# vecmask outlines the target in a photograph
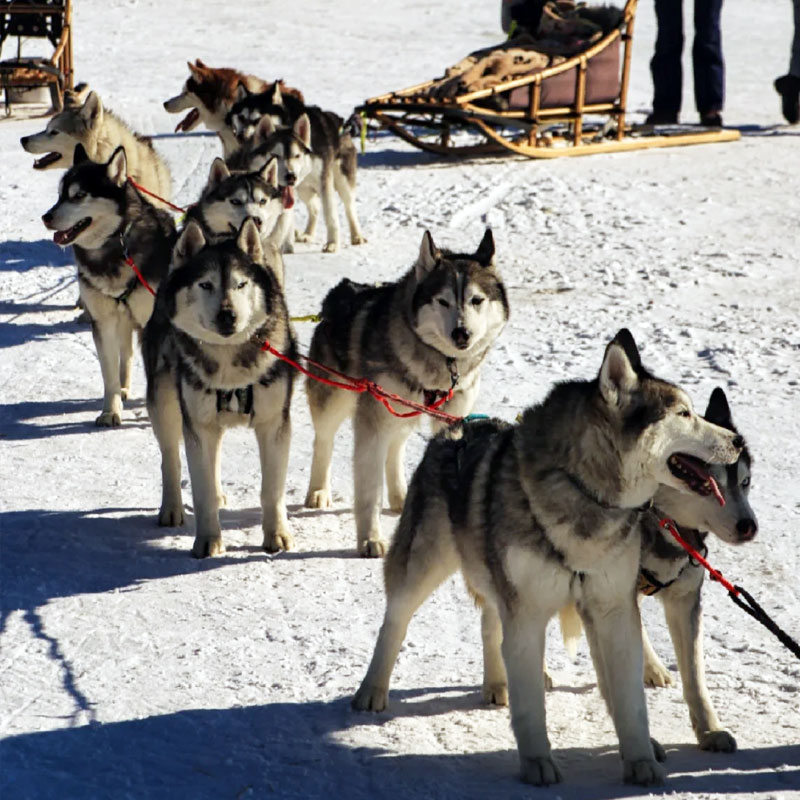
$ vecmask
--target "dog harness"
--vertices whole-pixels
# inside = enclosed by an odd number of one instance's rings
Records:
[[[684,563],[676,576],[672,579],[666,582],[662,582],[649,570],[643,567],[640,568],[637,585],[637,591],[647,596],[652,596],[656,594],[660,591],[669,587],[678,580],[689,566],[696,567],[702,566],[692,556],[687,555]],[[708,548],[701,539],[702,545],[697,549],[704,559],[708,553]],[[653,510],[660,517],[664,515],[654,507]]]
[[[451,385],[449,391],[423,389],[423,402],[425,406],[431,407],[439,401],[450,397],[460,377],[458,370],[456,359],[451,357],[446,357],[446,363],[450,373],[451,381]]]

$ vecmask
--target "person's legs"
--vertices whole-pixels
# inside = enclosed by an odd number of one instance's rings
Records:
[[[650,64],[654,88],[652,121],[676,121],[681,104],[682,90],[682,73],[681,58],[684,41],[683,31],[682,0],[655,0],[655,5],[657,24],[657,35],[654,54]]]
[[[702,119],[722,110],[724,103],[724,66],[720,22],[722,0],[694,0],[694,18],[695,34],[692,52],[696,106]]]
[[[775,82],[775,89],[782,97],[782,113],[789,123],[794,124],[800,121],[800,0],[793,0],[794,6],[794,34],[790,64],[789,73],[778,78]]]
[[[800,0],[793,0],[794,10],[794,34],[789,73],[790,74],[800,79]]]

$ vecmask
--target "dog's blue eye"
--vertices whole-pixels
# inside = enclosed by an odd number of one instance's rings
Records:
[[[80,200],[84,199],[87,195],[86,192],[80,191],[81,192],[76,192],[73,196],[72,200]]]
[[[199,287],[205,291],[209,291],[209,292],[213,290],[213,284],[209,281],[205,281],[200,283],[199,282]]]
[[[259,205],[262,206],[266,205],[267,200],[264,198],[263,198],[259,201]]]
[[[742,488],[746,488],[750,486],[751,479],[748,477],[741,482],[741,486]]]
[[[243,205],[242,201],[237,198],[230,198],[230,203],[235,206],[239,206]]]
[[[474,297],[471,302],[473,306],[478,307],[483,303],[485,298],[481,297]]]
[[[438,300],[439,304],[445,308],[449,308],[451,304],[447,301],[443,299],[439,298]]]

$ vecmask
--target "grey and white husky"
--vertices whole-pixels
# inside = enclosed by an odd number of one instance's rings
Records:
[[[296,357],[295,342],[280,282],[266,258],[256,224],[248,218],[236,238],[208,246],[200,226],[190,220],[175,245],[170,271],[159,292],[156,310],[143,335],[143,349],[148,385],[148,411],[162,454],[162,498],[159,525],[183,524],[179,449],[182,430],[191,480],[196,529],[192,554],[199,558],[224,552],[218,510],[223,498],[220,476],[220,445],[224,429],[237,425],[251,425],[260,451],[264,549],[271,553],[292,547],[284,497],[290,438],[290,406],[294,377],[294,369],[261,348],[265,340],[290,357]]]
[[[695,491],[705,478],[704,462],[735,463],[744,442],[738,434],[710,423],[695,413],[689,398],[679,387],[654,377],[642,365],[632,336],[624,328],[607,347],[597,379],[559,383],[542,403],[526,410],[519,424],[464,423],[461,440],[439,436],[431,442],[415,474],[385,563],[386,611],[371,664],[352,704],[358,709],[382,710],[386,705],[390,675],[412,614],[434,589],[459,567],[482,609],[485,697],[507,691],[524,780],[540,786],[560,781],[561,773],[551,754],[545,723],[543,660],[547,620],[569,602],[575,604],[586,629],[599,686],[618,732],[625,781],[646,785],[662,782],[664,775],[650,739],[642,678],[643,658],[641,627],[635,591],[640,561],[639,517],[662,483],[685,493]]]
[[[130,256],[151,287],[156,288],[167,272],[170,252],[176,238],[175,227],[171,217],[148,202],[129,182],[125,148],[119,147],[106,163],[98,164],[90,160],[81,144],[75,146],[74,165],[61,180],[58,202],[42,216],[45,227],[55,232],[53,241],[62,246],[73,245],[78,274],[80,298],[91,318],[93,335],[103,379],[104,391],[103,410],[96,421],[98,426],[117,426],[121,424],[122,402],[129,394],[134,331],[141,331],[153,312],[154,298],[125,261]]]
[[[266,106],[259,105],[260,95],[248,95],[234,106],[229,116],[239,133],[239,140],[244,151],[251,150],[277,130],[291,127],[310,159],[310,168],[306,176],[297,180],[297,192],[308,208],[308,221],[305,231],[295,237],[298,242],[313,241],[321,205],[328,237],[323,252],[336,252],[340,243],[339,221],[335,201],[335,193],[339,195],[344,207],[350,230],[351,244],[358,245],[366,242],[360,227],[355,208],[357,151],[350,135],[342,130],[343,120],[338,115],[315,106],[307,106],[294,97],[277,94],[280,105],[274,106],[275,90],[268,95],[269,102]],[[268,152],[287,159],[289,152],[279,150],[283,140],[276,138]],[[298,172],[294,167],[286,167],[289,171]],[[269,109],[285,112],[277,115]]]
[[[231,172],[221,158],[216,158],[212,163],[207,182],[198,201],[189,208],[185,219],[195,221],[201,228],[207,243],[217,243],[225,238],[236,236],[245,220],[251,218],[258,228],[264,247],[279,248],[280,242],[276,240],[282,233],[275,233],[275,227],[283,212],[285,195],[278,186],[278,160],[272,156],[258,170],[250,172]],[[279,252],[269,254],[269,261],[279,280],[283,283],[284,275],[283,262]]]
[[[475,254],[461,254],[438,249],[426,230],[416,263],[399,281],[371,287],[344,279],[324,298],[320,322],[314,332],[310,348],[311,359],[351,375],[367,378],[401,396],[429,406],[453,387],[453,396],[441,409],[458,417],[470,413],[479,389],[481,364],[508,320],[509,309],[504,287],[495,267],[493,236],[488,229]],[[386,545],[381,535],[380,522],[385,468],[390,509],[401,511],[407,490],[403,461],[406,440],[417,425],[417,418],[403,419],[393,416],[371,397],[335,389],[309,379],[306,386],[315,433],[313,460],[306,505],[322,509],[331,505],[330,466],[335,433],[346,416],[354,416],[354,498],[358,552],[365,556],[383,556]]]
[[[67,169],[73,165],[73,155],[79,143],[90,159],[97,162],[106,162],[119,147],[125,147],[128,175],[146,189],[167,200],[171,198],[171,177],[167,165],[155,150],[150,139],[136,133],[112,111],[104,107],[98,95],[93,91],[85,92],[85,88],[74,93],[74,101],[68,98],[65,109],[51,118],[44,130],[39,133],[20,138],[21,145],[28,153],[45,155],[34,162],[34,169]],[[153,200],[154,204],[160,206],[159,201]]]
[[[667,486],[660,487],[654,499],[654,508],[643,516],[640,591],[640,599],[645,594],[654,594],[662,601],[671,637],[674,645],[685,698],[699,746],[706,750],[732,752],[737,748],[734,737],[720,725],[709,696],[705,681],[703,654],[701,590],[705,574],[704,568],[689,558],[668,532],[659,526],[659,521],[667,516],[675,522],[683,538],[699,551],[706,550],[707,531],[728,543],[737,544],[752,541],[758,530],[756,518],[748,499],[751,474],[751,458],[748,448],[744,446],[736,463],[726,466],[709,466],[708,471],[714,489],[703,487],[689,495]],[[667,686],[673,683],[672,677],[656,655],[643,628],[645,684],[656,686]],[[709,422],[736,432],[724,390],[716,388],[711,396],[704,416]],[[718,495],[725,499],[724,506],[718,502]]]

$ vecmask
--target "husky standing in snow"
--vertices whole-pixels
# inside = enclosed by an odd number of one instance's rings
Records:
[[[441,407],[443,411],[458,416],[470,413],[479,389],[481,365],[507,321],[509,310],[505,290],[495,268],[493,236],[488,229],[475,254],[461,254],[438,249],[426,230],[415,265],[399,281],[374,287],[343,280],[324,298],[320,322],[313,334],[309,358],[345,373],[373,380],[389,391],[429,406],[453,389],[452,398]],[[306,386],[315,433],[313,460],[306,505],[320,509],[331,505],[330,466],[335,433],[346,417],[354,417],[354,484],[357,545],[361,556],[382,557],[386,546],[381,534],[380,521],[385,467],[390,509],[401,511],[407,491],[403,462],[406,440],[417,425],[417,418],[397,419],[372,398],[333,388],[308,379]]]
[[[570,602],[575,604],[586,629],[599,686],[618,731],[625,781],[645,785],[663,782],[664,773],[656,758],[664,752],[651,744],[642,679],[643,649],[635,588],[640,567],[640,518],[661,483],[685,493],[705,491],[707,462],[735,464],[743,446],[742,436],[698,417],[687,395],[678,387],[651,375],[642,365],[633,337],[624,328],[607,347],[597,379],[561,383],[538,405],[527,409],[518,425],[464,422],[462,439],[439,437],[431,442],[415,474],[385,563],[386,611],[370,667],[352,702],[355,709],[380,711],[386,706],[390,676],[412,614],[442,581],[460,567],[470,589],[481,605],[484,648],[484,695],[489,699],[507,691],[524,781],[543,786],[562,780],[551,753],[545,722],[543,661],[546,625],[552,616]]]
[[[78,274],[80,298],[91,318],[93,335],[103,377],[104,391],[103,411],[96,421],[98,426],[116,427],[121,424],[122,402],[129,394],[134,331],[141,331],[153,312],[154,298],[125,261],[130,257],[151,287],[156,288],[167,272],[170,252],[176,238],[175,226],[169,214],[156,208],[135,189],[127,179],[128,169],[125,148],[118,147],[105,164],[90,161],[82,145],[78,144],[69,160],[75,163],[61,181],[58,202],[41,217],[46,227],[54,232],[54,241],[61,246],[73,245]]]
[[[242,86],[240,98],[228,114],[228,123],[236,135],[241,147],[248,149],[262,120],[265,127],[262,132],[262,139],[280,127],[293,127],[304,116],[307,121],[298,135],[311,157],[311,169],[308,175],[297,183],[297,192],[308,208],[308,222],[304,232],[296,236],[297,242],[313,241],[321,205],[326,224],[327,240],[322,252],[335,252],[340,246],[339,220],[335,202],[335,193],[341,198],[348,221],[352,244],[357,245],[367,242],[361,231],[355,209],[357,153],[351,136],[343,130],[343,119],[334,113],[306,105],[295,97],[281,92],[277,83],[267,92],[253,95]]]
[[[291,358],[296,358],[296,347],[280,282],[267,258],[256,224],[248,218],[236,237],[209,246],[198,223],[189,220],[175,246],[170,271],[160,290],[154,314],[145,331],[143,341],[149,415],[162,453],[162,499],[158,524],[171,526],[183,524],[183,511],[180,482],[180,439],[183,432],[190,475],[196,526],[193,555],[199,559],[224,552],[218,509],[224,502],[220,477],[220,449],[223,430],[236,425],[249,425],[254,429],[261,459],[261,494],[264,549],[269,552],[291,549],[292,541],[285,507],[284,492],[290,441],[290,406],[295,372],[289,365],[261,347],[266,342]]]

